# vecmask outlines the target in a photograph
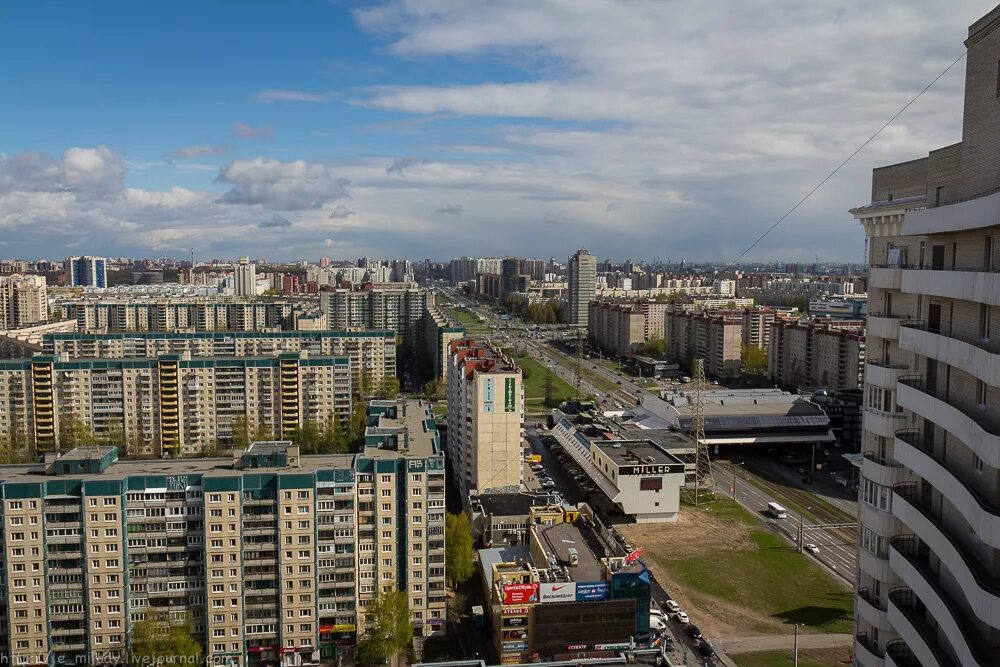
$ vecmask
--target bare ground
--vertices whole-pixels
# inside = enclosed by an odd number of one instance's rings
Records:
[[[755,613],[740,603],[683,588],[660,563],[672,560],[693,557],[707,557],[725,551],[741,551],[756,550],[756,545],[750,538],[751,529],[743,523],[720,519],[691,507],[680,513],[679,522],[672,524],[628,524],[616,526],[629,543],[644,547],[645,561],[657,580],[685,610],[696,610],[694,621],[702,632],[711,637],[744,636],[787,632],[787,625],[767,615]]]

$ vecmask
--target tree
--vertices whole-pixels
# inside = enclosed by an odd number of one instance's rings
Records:
[[[398,590],[382,590],[365,610],[366,624],[364,636],[358,643],[356,657],[361,665],[377,665],[383,663],[400,651],[408,648],[412,645],[413,633],[410,611],[408,607],[406,593]]]
[[[397,377],[387,375],[382,380],[376,392],[377,398],[384,399],[392,399],[397,397],[400,392],[400,383]]]
[[[60,420],[59,429],[59,444],[61,450],[68,450],[75,447],[96,445],[98,442],[91,429],[84,420],[71,414],[63,416]]]
[[[741,346],[741,372],[757,375],[763,375],[767,370],[768,362],[766,353],[762,348],[755,346]]]
[[[133,625],[129,638],[129,659],[136,664],[155,665],[177,662],[181,664],[197,664],[201,662],[202,649],[201,644],[193,638],[193,622],[190,614],[185,614],[183,620],[171,622],[169,615],[161,611],[150,611],[145,614],[145,618]]]
[[[436,399],[441,398],[442,388],[439,379],[435,378],[425,383],[422,387],[421,393],[429,399]]]
[[[644,347],[645,354],[655,359],[663,358],[665,351],[665,342],[663,338],[653,338],[645,342]]]
[[[470,523],[467,515],[463,513],[453,515],[449,513],[446,518],[445,535],[445,546],[446,570],[448,578],[454,584],[463,583],[472,576],[474,569],[473,564],[474,554]]]

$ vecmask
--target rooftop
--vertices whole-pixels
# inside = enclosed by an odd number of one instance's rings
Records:
[[[442,453],[440,439],[430,401],[400,399],[398,400],[375,400],[370,402],[368,410],[368,424],[365,430],[365,444],[363,456],[375,458],[395,458],[401,455],[419,457],[435,456]]]
[[[536,496],[525,493],[497,493],[478,495],[471,501],[472,505],[480,507],[484,512],[492,516],[527,516],[537,501]]]
[[[569,548],[575,548],[580,564],[566,568],[570,579],[574,581],[597,581],[603,579],[603,568],[595,553],[603,553],[603,548],[594,535],[588,535],[575,524],[563,522],[551,525],[540,525],[534,527],[540,543],[547,552],[555,557],[556,563],[536,564],[540,569],[558,564],[563,565],[569,562]]]
[[[619,466],[667,464],[681,464],[680,460],[675,456],[662,449],[650,440],[598,440],[591,443],[596,446],[615,463]],[[681,442],[687,441],[682,436],[678,436],[676,441]]]

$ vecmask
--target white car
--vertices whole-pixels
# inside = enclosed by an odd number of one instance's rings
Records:
[[[804,549],[811,554],[815,555],[819,553],[819,549],[818,546],[812,543],[808,543],[804,545]]]
[[[668,612],[672,613],[676,613],[682,610],[679,605],[674,599],[668,599],[664,605]]]
[[[675,618],[678,623],[683,624],[687,624],[689,621],[689,617],[687,613],[681,610],[676,612]]]

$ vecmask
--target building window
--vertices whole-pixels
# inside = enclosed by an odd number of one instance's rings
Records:
[[[990,339],[990,328],[991,306],[986,304],[980,304],[980,319],[979,334],[981,339],[986,340]]]
[[[977,454],[973,454],[973,458],[974,468],[977,472],[983,472],[983,462]]]
[[[980,409],[986,409],[987,405],[987,393],[988,385],[981,380],[977,380],[977,403]]]

